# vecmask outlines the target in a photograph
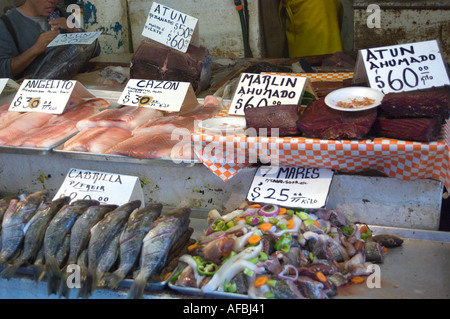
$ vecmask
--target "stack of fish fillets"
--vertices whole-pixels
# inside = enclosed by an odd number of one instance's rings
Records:
[[[152,204],[142,207],[140,200],[134,200],[122,205],[114,205],[102,204],[94,200],[81,200],[73,201],[68,197],[50,200],[48,191],[44,190],[25,195],[0,198],[1,241],[0,250],[1,278],[10,279],[21,269],[31,269],[36,282],[46,278],[49,295],[54,294],[68,298],[72,288],[78,288],[77,297],[86,298],[90,297],[96,288],[103,287],[113,289],[118,288],[124,280],[131,278],[132,282],[127,298],[141,298],[149,282],[162,280],[177,263],[177,258],[185,252],[191,241],[193,230],[189,225],[191,209],[186,207],[170,209],[163,212],[163,204]],[[74,274],[78,270],[78,287]]]

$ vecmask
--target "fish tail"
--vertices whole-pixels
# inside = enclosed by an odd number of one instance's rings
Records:
[[[57,260],[53,257],[51,257],[46,260],[45,265],[45,269],[47,276],[47,285],[48,295],[55,294],[57,293],[61,276],[61,272],[59,268]]]
[[[12,278],[18,269],[21,265],[21,263],[15,263],[11,265],[9,265],[0,272],[0,277],[8,280]]]
[[[147,282],[143,277],[138,275],[131,285],[127,298],[130,299],[141,299],[143,295],[144,290]]]
[[[59,298],[63,297],[68,298],[69,298],[70,292],[70,288],[68,287],[67,280],[70,275],[71,274],[67,272],[63,272],[59,286],[58,295]]]
[[[36,283],[39,283],[42,279],[44,277],[45,271],[44,265],[40,264],[35,264],[32,266],[33,272],[33,276]]]
[[[118,269],[115,271],[106,278],[106,286],[110,289],[116,289],[121,281],[125,278],[126,275],[124,273],[121,269]]]
[[[96,280],[95,279],[95,270],[94,272],[88,271],[84,282],[79,290],[78,295],[79,298],[89,298],[89,297],[92,293],[94,284]]]

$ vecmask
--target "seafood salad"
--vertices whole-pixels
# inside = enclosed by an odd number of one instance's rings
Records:
[[[208,215],[206,232],[192,245],[188,247],[188,252],[180,257],[178,266],[170,280],[172,287],[192,288],[199,289],[200,294],[210,294],[231,293],[243,295],[250,298],[330,298],[337,295],[337,288],[351,282],[364,282],[366,277],[373,273],[372,263],[383,263],[385,251],[382,241],[378,241],[366,224],[349,222],[345,216],[337,210],[315,209],[317,210],[292,209],[271,205],[243,203],[240,207],[225,215],[221,215],[217,210],[211,210]],[[394,243],[401,245],[401,238],[395,238]]]

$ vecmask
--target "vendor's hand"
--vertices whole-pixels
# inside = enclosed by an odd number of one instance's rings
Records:
[[[78,29],[76,28],[69,28],[67,23],[67,19],[63,17],[61,17],[49,21],[50,27],[51,25],[52,30],[64,30],[71,33],[74,32],[78,32]]]
[[[46,51],[48,45],[59,33],[59,31],[55,30],[45,32],[41,33],[41,34],[36,42],[33,47],[33,48],[37,54],[40,54]]]

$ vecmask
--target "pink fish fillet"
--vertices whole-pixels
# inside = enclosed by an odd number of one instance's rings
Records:
[[[143,124],[151,119],[163,116],[163,112],[151,108],[130,106],[125,106],[118,108],[105,110],[93,116],[78,122],[77,127],[80,131],[90,127],[102,127],[110,126],[119,127],[130,131]]]
[[[62,114],[56,116],[46,124],[40,127],[31,130],[19,137],[8,142],[7,145],[12,146],[42,148],[48,148],[56,145],[61,141],[69,137],[77,132],[77,126],[78,121],[98,113],[101,107],[110,104],[106,100],[100,99],[86,101],[71,107]]]
[[[25,134],[33,129],[41,127],[57,116],[55,115],[46,113],[38,112],[29,112],[24,114],[9,122],[4,126],[0,130],[0,145],[8,144],[12,140]]]
[[[144,124],[133,130],[133,135],[145,134],[154,133],[167,134],[171,134],[176,129],[182,129],[186,130],[186,135],[194,132],[195,121],[195,117],[183,116],[164,116],[166,117],[161,117],[154,120],[151,120]]]
[[[131,137],[131,132],[122,128],[114,127],[95,127],[83,130],[69,140],[65,142],[63,149],[67,151],[87,152],[91,153],[102,154],[119,143]]]
[[[194,157],[194,153],[192,150],[190,139],[185,136],[177,136],[182,138],[180,139],[176,137],[172,139],[172,134],[141,134],[130,138],[118,144],[109,150],[106,154],[111,154],[122,155],[135,158],[148,159],[153,159],[190,160]]]
[[[223,103],[221,98],[211,95],[209,95],[204,98],[203,108],[197,109],[192,112],[185,114],[185,116],[189,116],[193,117],[197,120],[203,120],[214,117],[216,115],[221,111],[223,110]]]
[[[24,113],[13,111],[9,111],[10,104],[6,104],[1,106],[0,107],[0,126],[4,125],[10,121],[18,117]]]

